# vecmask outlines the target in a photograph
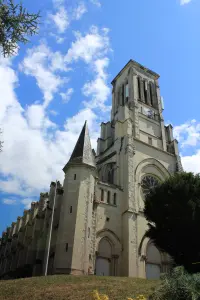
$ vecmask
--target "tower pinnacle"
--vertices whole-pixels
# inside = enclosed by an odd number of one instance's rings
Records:
[[[89,165],[95,167],[95,164],[94,155],[92,151],[91,144],[90,140],[88,127],[87,125],[87,121],[85,121],[85,123],[80,134],[77,142],[70,158],[68,162],[64,168],[63,169],[64,172],[66,168],[69,163],[76,163],[80,164],[81,163]]]

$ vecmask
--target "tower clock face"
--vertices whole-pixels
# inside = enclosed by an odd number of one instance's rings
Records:
[[[149,109],[145,108],[144,109],[144,114],[149,118],[154,119],[155,114],[154,110],[147,108]]]
[[[151,189],[156,188],[154,187],[158,186],[159,182],[156,178],[150,175],[145,175],[147,176],[143,177],[141,184],[142,190],[144,197],[145,197],[150,193]]]

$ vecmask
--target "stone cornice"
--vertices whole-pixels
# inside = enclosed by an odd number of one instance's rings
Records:
[[[115,151],[114,151],[112,152],[108,155],[98,161],[97,162],[96,164],[98,165],[106,161],[111,158],[118,153]]]
[[[98,180],[97,185],[102,185],[108,188],[115,189],[116,190],[117,189],[121,191],[123,191],[123,190],[120,186],[113,184],[108,183],[100,181],[99,182]],[[102,201],[101,203],[103,203]]]
[[[140,129],[140,133],[141,132],[149,136],[156,138],[160,140],[162,140],[162,137],[159,137],[146,132]]]
[[[150,147],[157,150],[158,151],[162,152],[170,156],[175,157],[175,155],[161,149],[153,146],[149,144],[142,141],[141,140],[134,137],[133,138],[134,140],[143,144],[147,146],[148,147]]]

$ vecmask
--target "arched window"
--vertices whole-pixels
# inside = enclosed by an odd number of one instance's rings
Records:
[[[129,96],[129,87],[128,80],[125,85],[125,96],[126,102],[128,102]]]
[[[159,182],[157,178],[151,175],[147,175],[145,176],[144,176],[141,182],[142,191],[145,198],[148,194],[149,194],[151,190],[157,186],[158,186]]]
[[[110,191],[108,191],[107,194],[107,203],[110,204]]]
[[[113,204],[116,205],[117,205],[117,195],[118,194],[114,193],[113,198]]]
[[[116,163],[108,163],[108,164],[104,166],[103,171],[102,181],[105,182],[112,184],[114,184],[114,176],[115,168],[114,170],[115,164]]]
[[[137,77],[137,81],[138,95],[138,100],[141,100],[141,92],[140,81],[140,77]]]
[[[121,101],[123,107],[124,105],[124,84],[122,84],[121,89]]]
[[[108,183],[109,183],[113,184],[114,182],[114,169],[113,168],[109,170],[108,171]]]

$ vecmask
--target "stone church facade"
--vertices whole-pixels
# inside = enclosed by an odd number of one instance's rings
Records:
[[[39,276],[44,274],[47,260],[48,246],[50,241],[48,267],[48,274],[59,274],[121,276],[148,278],[159,278],[160,274],[167,271],[171,265],[170,257],[166,253],[161,253],[145,235],[147,223],[143,213],[145,195],[156,183],[164,180],[174,173],[182,170],[177,141],[173,137],[172,125],[164,126],[163,107],[158,79],[159,75],[131,59],[113,80],[111,121],[101,124],[101,134],[97,144],[97,154],[91,147],[87,123],[85,123],[73,152],[68,162],[63,169],[65,176],[63,187],[60,183],[51,182],[49,193],[41,193],[39,201],[31,204],[31,209],[25,210],[23,216],[18,218],[2,235],[0,249],[0,278],[28,276]],[[52,212],[54,212],[53,222],[51,227]]]

